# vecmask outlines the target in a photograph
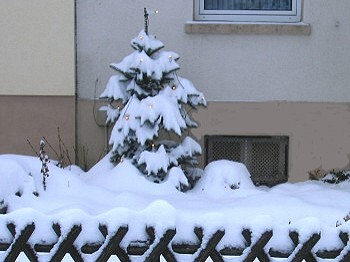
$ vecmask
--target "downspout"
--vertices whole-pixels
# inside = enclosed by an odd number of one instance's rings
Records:
[[[78,113],[78,108],[77,110],[78,104],[78,85],[77,66],[77,0],[74,0],[74,62],[75,64],[74,69],[75,85],[74,96],[75,101],[74,110],[75,110],[74,115],[74,133],[75,131],[74,138],[74,147],[75,163],[78,163],[78,136],[77,131],[78,127],[77,123]]]

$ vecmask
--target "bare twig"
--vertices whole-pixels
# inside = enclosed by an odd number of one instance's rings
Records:
[[[39,153],[35,150],[33,146],[29,140],[28,138],[27,141],[29,145],[35,154],[36,155],[39,157]]]
[[[72,162],[69,155],[69,151],[67,147],[62,139],[60,134],[60,130],[59,127],[57,128],[58,132],[59,146],[60,152],[62,159],[66,158],[67,159],[70,166],[72,165]]]
[[[77,157],[76,161],[77,160],[78,162],[80,167],[85,171],[87,171],[87,163],[88,149],[84,146],[80,147],[73,147],[75,153]],[[82,158],[80,158],[80,152],[82,152]],[[82,164],[81,162],[82,160]]]
[[[45,142],[54,153],[58,159],[59,162],[61,162],[61,160],[60,156],[57,151],[57,149],[56,151],[53,147],[46,138],[47,137],[43,136],[43,139]]]

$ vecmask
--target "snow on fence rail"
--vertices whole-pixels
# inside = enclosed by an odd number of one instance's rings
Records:
[[[0,258],[4,261],[16,261],[21,252],[25,254],[29,261],[61,261],[68,253],[76,261],[107,261],[111,256],[116,255],[120,261],[130,261],[136,259],[143,261],[160,261],[161,255],[167,261],[182,261],[181,256],[187,257],[187,261],[205,261],[210,258],[214,261],[223,261],[227,257],[240,257],[242,261],[254,261],[257,257],[258,261],[270,261],[274,258],[288,258],[288,261],[315,261],[319,258],[332,259],[332,261],[350,261],[350,244],[348,227],[339,231],[339,239],[341,244],[338,248],[325,251],[317,249],[317,243],[324,238],[330,237],[317,230],[311,230],[306,234],[291,227],[287,232],[289,238],[293,244],[291,248],[280,249],[267,244],[274,238],[280,238],[279,233],[272,229],[259,232],[254,232],[249,228],[238,229],[244,240],[244,246],[231,245],[227,238],[224,248],[218,244],[225,237],[225,228],[210,232],[201,227],[192,228],[197,241],[176,238],[177,228],[170,227],[144,226],[145,239],[141,237],[125,243],[124,239],[128,233],[129,229],[136,225],[120,225],[115,228],[100,223],[97,229],[103,237],[95,242],[81,238],[86,230],[91,232],[91,228],[77,224],[61,225],[57,223],[50,224],[55,235],[54,241],[48,232],[37,237],[33,237],[36,230],[42,231],[39,221],[27,223],[13,221],[2,225],[1,229],[7,228],[8,233],[0,229]],[[48,223],[53,221],[44,221],[44,225]]]

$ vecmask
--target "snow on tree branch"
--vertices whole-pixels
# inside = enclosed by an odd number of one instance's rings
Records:
[[[147,34],[142,30],[138,36],[131,41],[131,45],[136,50],[117,63],[109,65],[116,70],[118,74],[111,76],[100,98],[108,98],[109,105],[103,109],[107,111],[107,122],[115,122],[111,133],[110,144],[113,145],[111,161],[117,164],[126,158],[144,174],[148,177],[154,177],[153,181],[163,181],[172,169],[178,179],[183,179],[181,174],[188,175],[187,168],[197,163],[196,156],[201,153],[201,146],[192,138],[183,138],[183,132],[190,128],[197,127],[197,123],[193,121],[186,109],[186,105],[195,109],[199,106],[206,106],[204,95],[195,88],[192,82],[177,75],[179,55],[171,51],[163,51],[164,44],[153,36]],[[160,131],[168,133],[170,138],[172,134],[176,134],[176,141],[160,139]],[[117,106],[113,105],[114,101],[122,104]],[[181,181],[182,185],[187,184]],[[179,168],[182,172],[177,171]]]

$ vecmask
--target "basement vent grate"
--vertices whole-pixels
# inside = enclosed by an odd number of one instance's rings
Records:
[[[273,186],[277,184],[287,182],[288,178],[288,158],[289,136],[232,136],[210,135],[205,135],[205,148],[206,152],[205,156],[207,164],[213,161],[223,159],[241,162],[245,164],[251,175],[253,182],[257,185],[262,185]]]

